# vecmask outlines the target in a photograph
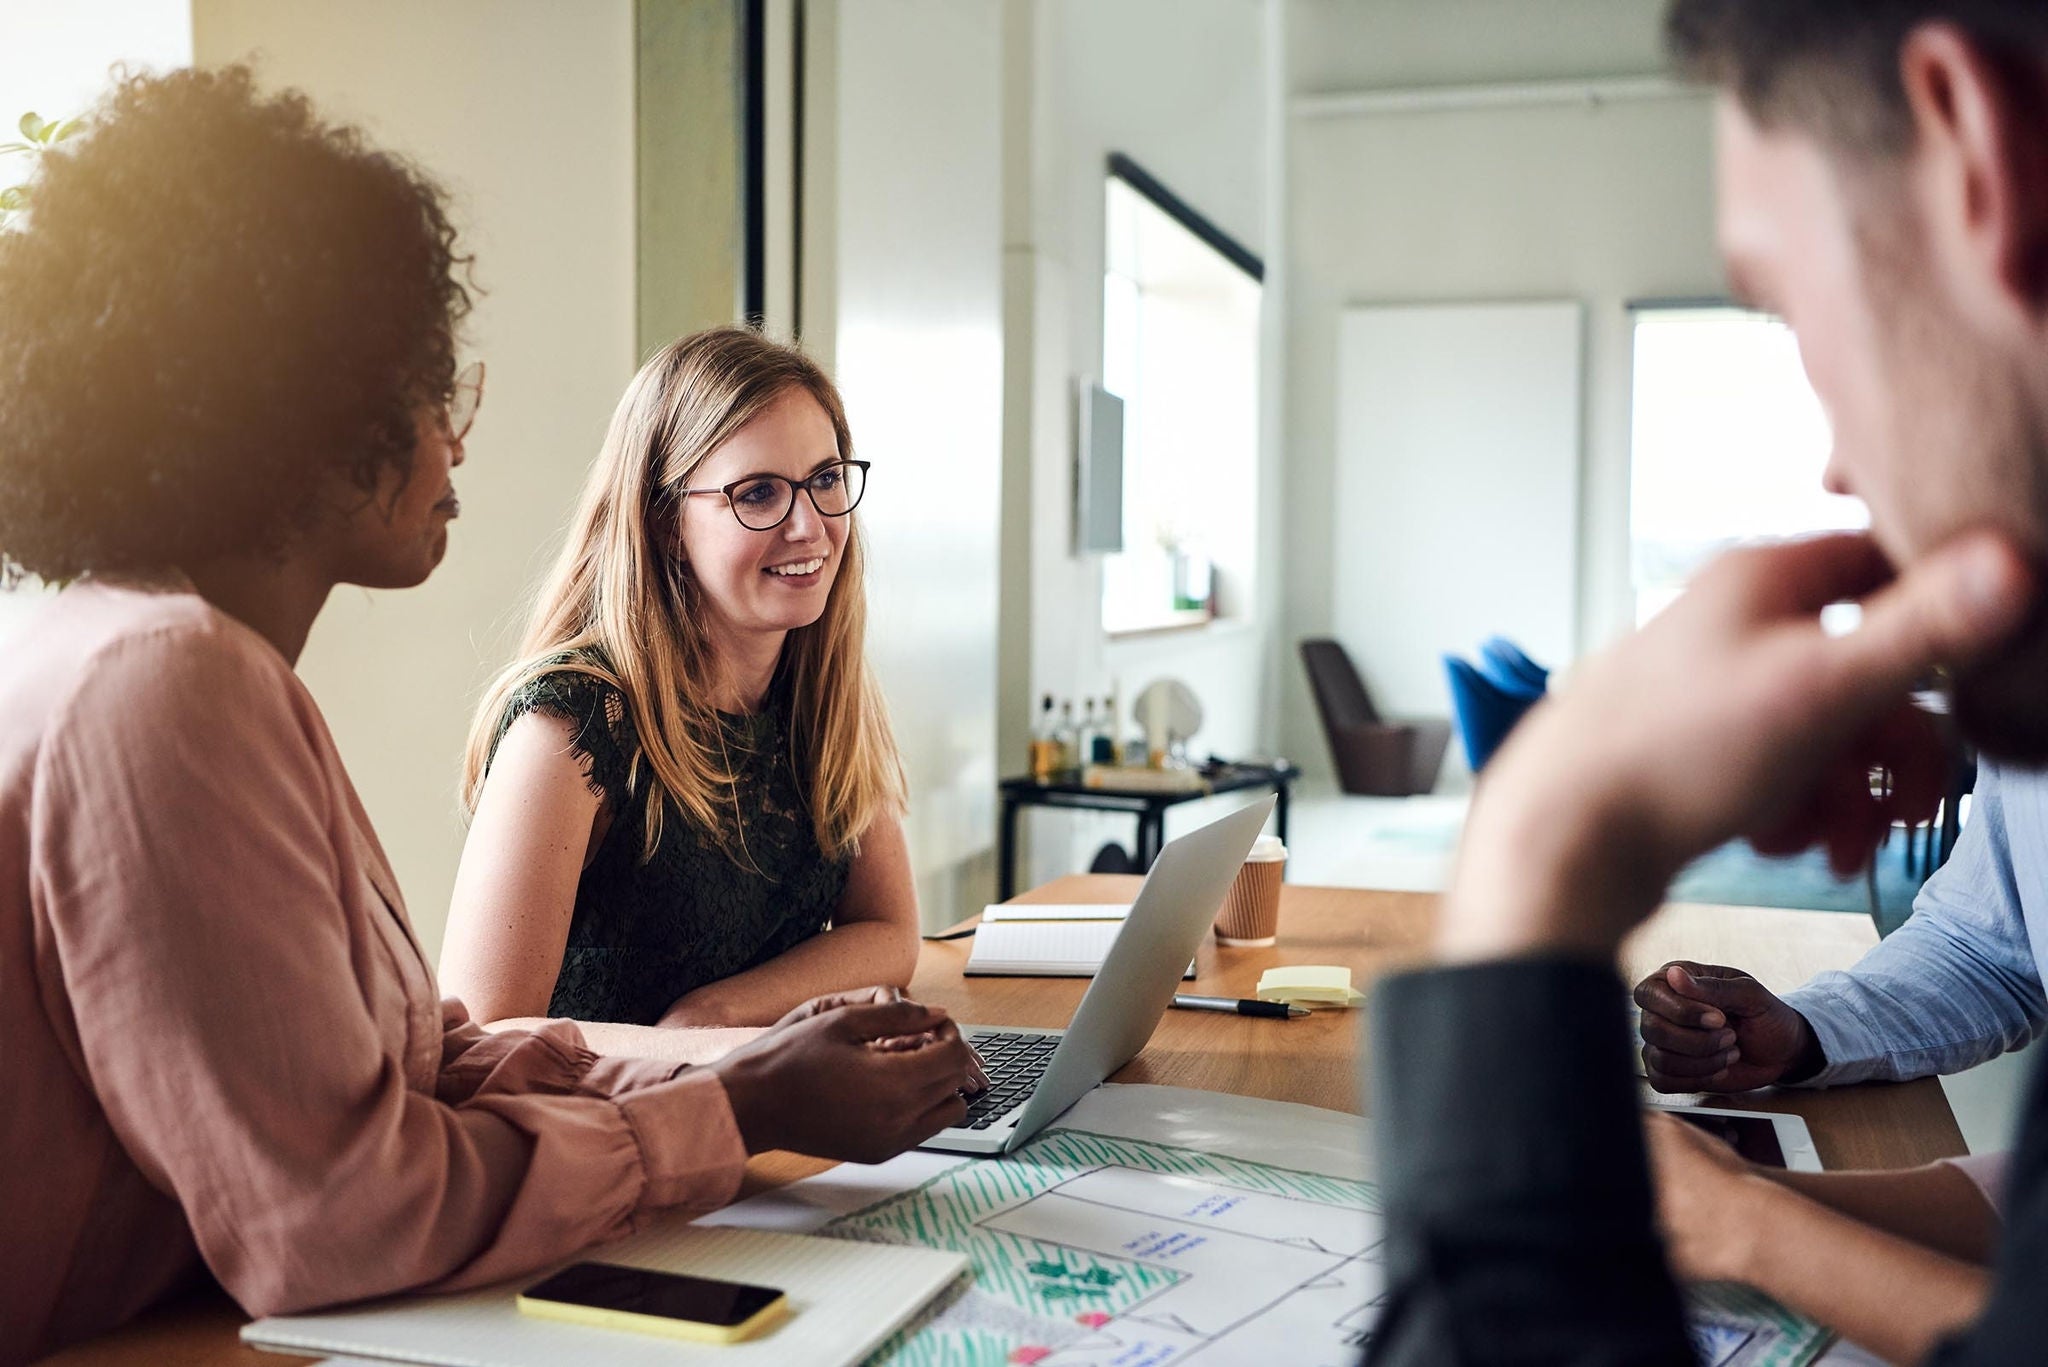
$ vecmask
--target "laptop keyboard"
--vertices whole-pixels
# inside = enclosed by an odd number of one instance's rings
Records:
[[[989,1090],[971,1102],[965,1117],[954,1128],[986,1130],[1027,1099],[1037,1085],[1061,1039],[1059,1035],[1024,1034],[990,1031],[974,1033],[969,1042],[981,1060],[991,1082]]]

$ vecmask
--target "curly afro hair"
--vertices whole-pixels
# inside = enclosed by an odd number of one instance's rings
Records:
[[[401,157],[371,149],[357,130],[321,122],[302,93],[260,94],[247,67],[122,78],[89,116],[87,132],[43,156],[24,226],[0,231],[0,579],[27,573],[58,583],[92,571],[162,571],[228,552],[280,554],[332,504],[336,478],[369,495],[385,467],[410,475],[416,408],[449,395],[455,372],[455,334],[471,303],[440,187]]]

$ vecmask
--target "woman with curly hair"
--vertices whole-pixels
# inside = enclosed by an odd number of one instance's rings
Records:
[[[441,969],[481,1020],[558,1016],[641,1027],[763,1025],[812,995],[872,983],[907,985],[918,951],[916,899],[902,825],[903,777],[884,706],[864,653],[863,557],[855,510],[866,485],[836,387],[806,355],[747,329],[727,326],[680,339],[649,359],[620,401],[559,564],[541,590],[520,656],[487,693],[472,729],[463,793],[475,815],[455,891]],[[634,1034],[600,1024],[587,1033],[629,1048]]]
[[[0,1210],[0,1364],[22,1361],[122,1321],[207,1268],[250,1313],[289,1311],[414,1288],[462,1286],[523,1273],[670,1209],[705,1210],[734,1194],[747,1153],[772,1148],[875,1161],[959,1118],[972,1057],[944,1016],[881,991],[803,1003],[771,1030],[673,1032],[667,1061],[598,1058],[568,1022],[488,1035],[439,994],[379,845],[294,660],[333,587],[417,585],[443,558],[479,376],[458,370],[454,334],[469,302],[440,191],[416,168],[317,118],[301,95],[261,96],[246,69],[125,80],[92,114],[90,131],[43,159],[25,228],[0,233],[0,568],[64,585],[0,658]]]

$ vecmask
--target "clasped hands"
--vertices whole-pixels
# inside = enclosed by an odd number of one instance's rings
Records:
[[[777,1022],[778,1027],[791,1025],[837,1009],[856,1006],[913,1003],[900,989],[888,985],[816,996],[794,1008]],[[937,1045],[947,1038],[958,1038],[958,1031],[943,1008],[926,1008],[941,1016],[941,1025],[902,1035],[882,1036],[868,1041],[868,1048],[882,1052],[913,1051]],[[969,1047],[967,1051],[968,1072],[961,1093],[970,1100],[988,1090],[991,1083],[977,1054]]]
[[[1632,996],[1641,1010],[1642,1057],[1646,1076],[1653,1087],[1662,1092],[1740,1092],[1811,1077],[1825,1062],[1816,1034],[1804,1016],[1748,974],[1734,968],[1680,960],[1665,964],[1636,986]]]
[[[907,1000],[895,987],[878,987],[822,996],[803,1003],[755,1038],[708,1066],[720,1077],[748,1152],[781,1149],[847,1161],[878,1162],[902,1152],[963,1118],[969,1099],[988,1088],[988,1076],[945,1010]]]

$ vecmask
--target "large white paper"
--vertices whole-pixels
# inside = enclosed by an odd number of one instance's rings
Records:
[[[1104,1087],[1092,1093],[1022,1153],[994,1161],[915,1153],[874,1168],[839,1168],[708,1217],[707,1222],[819,1232],[887,1243],[924,1242],[967,1253],[976,1279],[950,1292],[935,1313],[885,1345],[872,1361],[898,1367],[945,1363],[1164,1364],[1202,1349],[1204,1362],[1262,1361],[1352,1367],[1380,1296],[1378,1201],[1365,1180],[1357,1117],[1167,1087]]]
[[[1058,1120],[1056,1129],[1077,1128],[1363,1181],[1370,1177],[1368,1130],[1359,1117],[1312,1107],[1174,1087],[1106,1084],[1088,1093]],[[813,1232],[831,1220],[920,1185],[961,1163],[959,1155],[914,1151],[879,1165],[842,1164],[804,1181],[770,1191],[702,1218],[699,1223],[799,1233]]]
[[[870,1360],[885,1367],[934,1367],[941,1363],[1041,1364],[1045,1367],[1156,1367],[1191,1359],[1206,1367],[1237,1363],[1353,1367],[1377,1320],[1384,1291],[1379,1204],[1361,1119],[1308,1107],[1173,1088],[1107,1085],[1093,1091],[1027,1148],[999,1160],[913,1153],[876,1167],[843,1166],[707,1217],[706,1223],[820,1233],[887,1243],[918,1243],[965,1252],[975,1273]],[[1693,1337],[1710,1367],[1809,1363],[1825,1338],[1765,1300],[1730,1289],[1696,1298]]]

